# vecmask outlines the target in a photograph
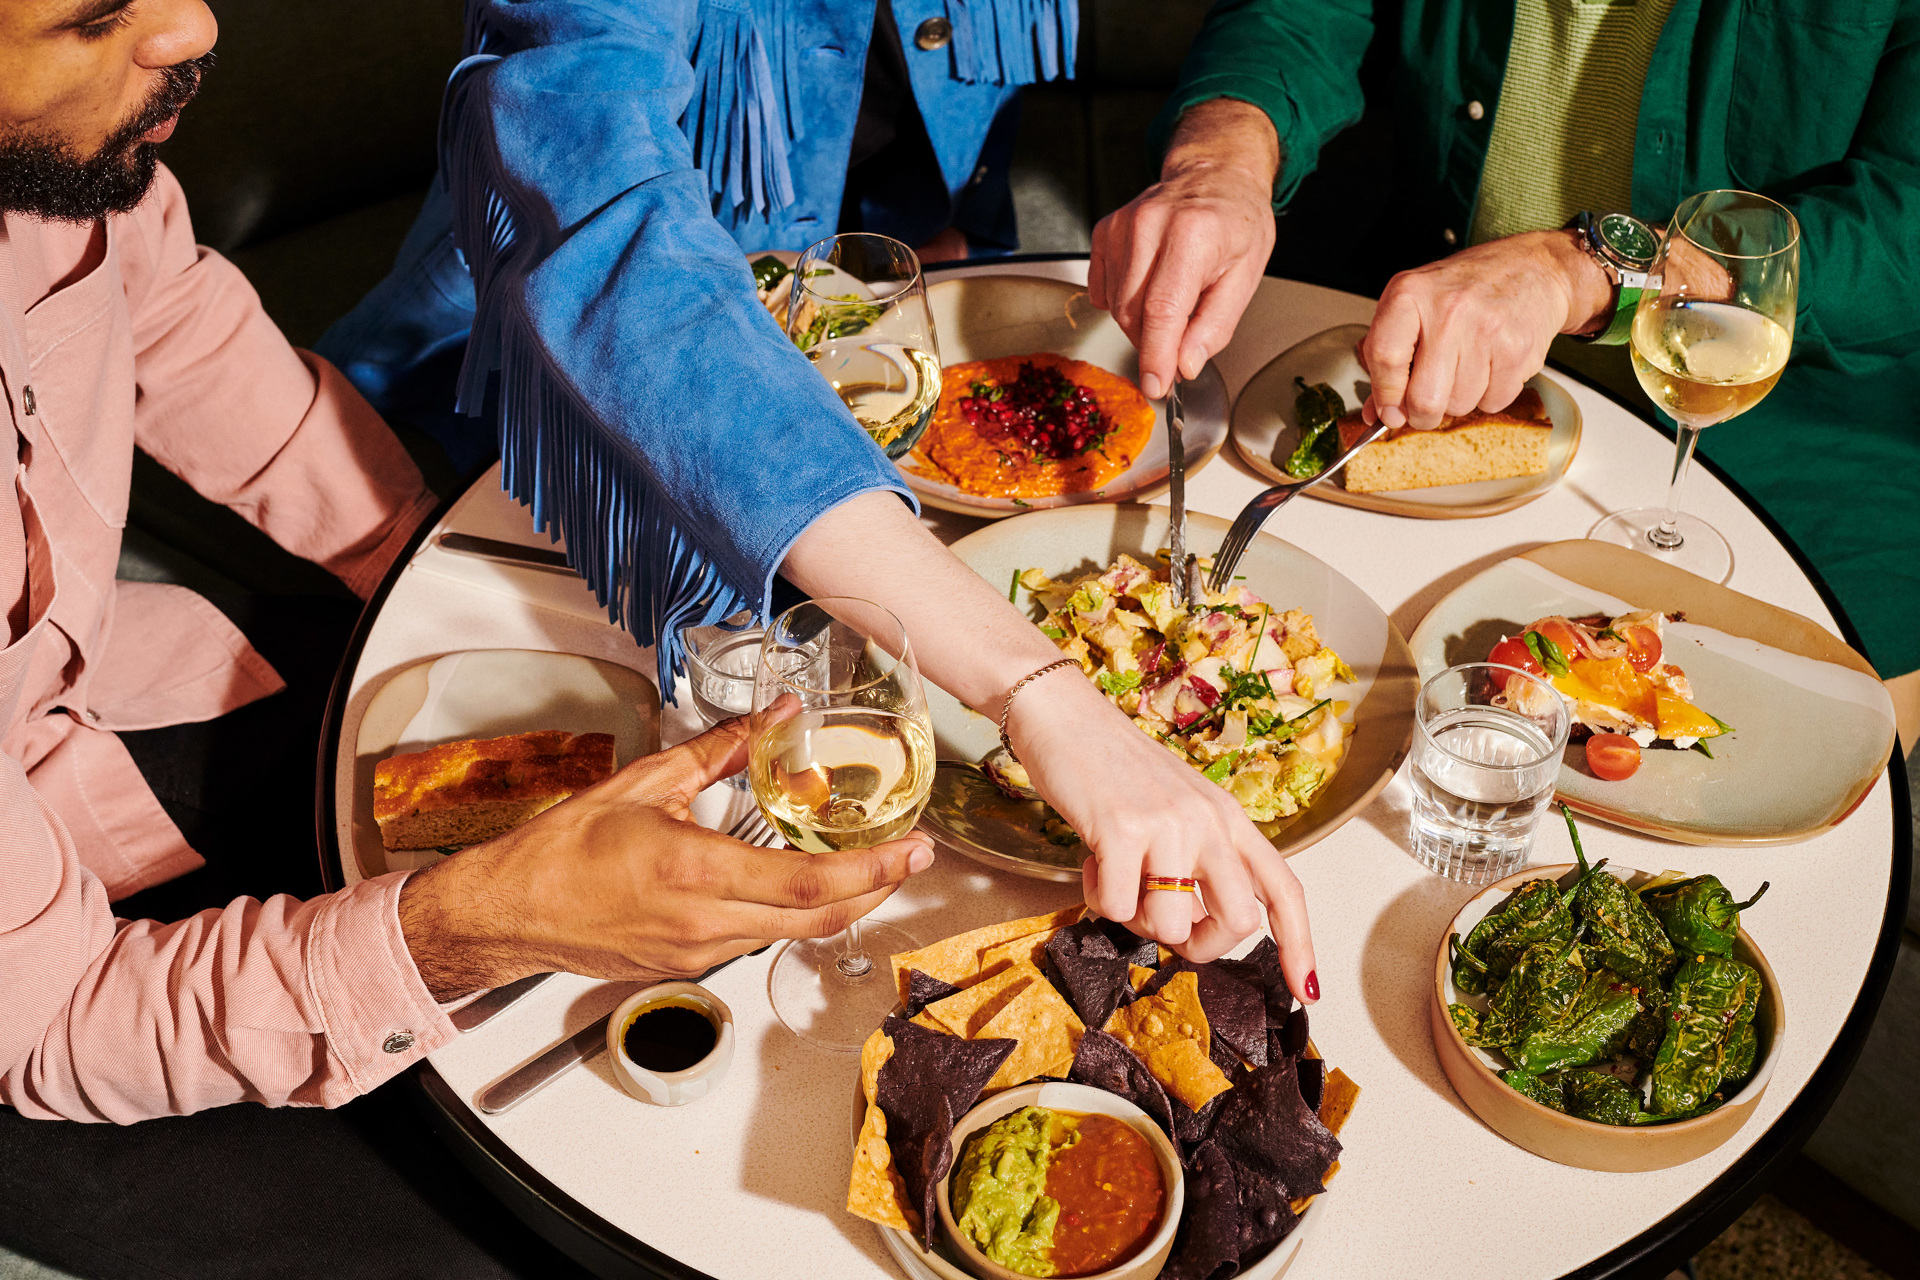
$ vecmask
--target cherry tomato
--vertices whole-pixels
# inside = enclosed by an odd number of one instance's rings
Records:
[[[1544,670],[1520,637],[1510,637],[1502,640],[1492,649],[1487,661],[1492,664],[1519,668],[1537,676],[1544,676]]]
[[[1662,639],[1652,628],[1640,626],[1628,627],[1625,637],[1629,646],[1628,659],[1634,670],[1644,674],[1659,664],[1663,651]]]
[[[1569,663],[1584,653],[1580,637],[1573,628],[1566,623],[1555,620],[1550,620],[1535,628],[1542,637],[1550,641],[1560,649],[1563,656]]]
[[[1612,781],[1625,779],[1636,772],[1641,763],[1642,753],[1638,744],[1625,735],[1610,733],[1594,734],[1586,743],[1586,758],[1589,769],[1600,779]]]

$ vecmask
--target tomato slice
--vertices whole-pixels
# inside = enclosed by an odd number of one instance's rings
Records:
[[[1535,630],[1543,637],[1552,641],[1559,649],[1569,662],[1585,653],[1580,637],[1570,625],[1557,620],[1550,620],[1540,624]]]
[[[1642,754],[1640,746],[1628,736],[1611,733],[1594,734],[1586,743],[1586,760],[1591,771],[1602,780],[1623,780],[1636,772],[1641,762]]]
[[[1545,672],[1521,638],[1509,637],[1501,640],[1492,650],[1487,661],[1492,664],[1516,667],[1537,676],[1544,676]]]
[[[1641,626],[1628,627],[1625,638],[1629,646],[1628,659],[1635,670],[1644,674],[1659,664],[1663,653],[1663,645],[1660,637],[1652,628]]]

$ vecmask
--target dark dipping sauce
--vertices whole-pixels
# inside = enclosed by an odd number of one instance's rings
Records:
[[[681,1071],[694,1066],[712,1052],[717,1042],[718,1030],[699,1008],[677,1003],[662,1003],[644,1009],[626,1028],[621,1042],[627,1057],[637,1065],[651,1071],[666,1073]]]
[[[1046,1175],[1045,1194],[1061,1204],[1050,1257],[1058,1277],[1074,1277],[1099,1273],[1132,1258],[1151,1238],[1161,1225],[1167,1198],[1159,1162],[1149,1142],[1125,1122],[1106,1115],[1088,1114],[1078,1120],[1079,1142],[1056,1154]]]

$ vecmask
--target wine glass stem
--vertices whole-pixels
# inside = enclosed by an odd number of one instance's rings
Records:
[[[843,935],[844,949],[834,965],[840,976],[849,983],[863,981],[873,970],[873,962],[862,947],[860,921],[855,920],[848,927]]]
[[[1676,456],[1667,499],[1665,513],[1659,524],[1649,529],[1647,533],[1648,540],[1656,547],[1664,551],[1672,551],[1683,545],[1684,539],[1678,528],[1682,493],[1701,428],[1680,424],[1676,440]]]

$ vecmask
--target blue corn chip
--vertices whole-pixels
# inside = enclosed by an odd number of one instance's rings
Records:
[[[1069,1077],[1071,1081],[1102,1089],[1132,1102],[1175,1138],[1173,1106],[1185,1106],[1171,1098],[1141,1060],[1119,1040],[1103,1032],[1089,1027],[1080,1041]]]
[[[1098,919],[1089,918],[1057,930],[1045,948],[1050,967],[1059,977],[1067,998],[1088,1028],[1103,1027],[1117,1007],[1132,1000],[1127,961],[1121,959]]]
[[[1317,1115],[1323,1098],[1326,1075],[1325,1060],[1303,1057],[1297,1060],[1296,1067],[1301,1095],[1307,1107]]]
[[[1268,1027],[1281,1027],[1293,1007],[1293,998],[1281,970],[1277,947],[1271,937],[1262,937],[1248,955],[1238,960],[1221,960],[1213,962],[1229,975],[1259,989],[1266,995]]]
[[[1286,1197],[1277,1186],[1247,1167],[1235,1165],[1238,1206],[1238,1227],[1239,1266],[1248,1269],[1261,1259],[1299,1223]]]
[[[955,1120],[972,1108],[998,1068],[1017,1049],[1016,1039],[964,1040],[924,1028],[892,1015],[883,1022],[882,1031],[893,1040],[894,1051],[876,1075],[876,1100],[887,1120],[889,1145],[906,1186],[908,1201],[922,1213],[921,1244],[929,1250],[937,1215],[936,1190],[952,1161],[951,1132]]]
[[[1324,1127],[1301,1095],[1296,1059],[1284,1057],[1234,1077],[1234,1088],[1221,1096],[1226,1100],[1212,1128],[1212,1136],[1235,1162],[1274,1183],[1282,1196],[1290,1201],[1321,1193],[1325,1176],[1342,1151],[1340,1141]]]
[[[1215,963],[1196,966],[1199,999],[1212,1030],[1243,1059],[1257,1066],[1268,1062],[1268,1038],[1266,1033],[1264,993],[1225,972]]]
[[[904,1016],[910,1020],[929,1004],[959,992],[961,988],[915,969],[908,969],[909,993]]]
[[[1173,1250],[1160,1275],[1161,1280],[1223,1280],[1237,1272],[1241,1255],[1241,1217],[1236,1176],[1232,1163],[1216,1142],[1203,1143],[1185,1162],[1185,1207]]]

